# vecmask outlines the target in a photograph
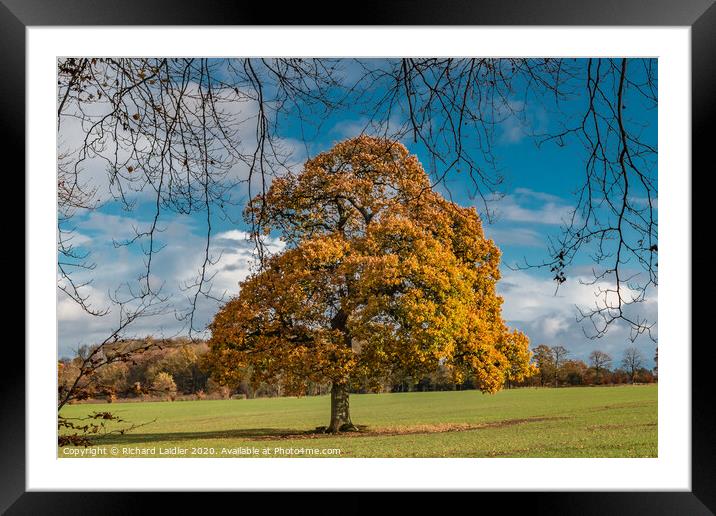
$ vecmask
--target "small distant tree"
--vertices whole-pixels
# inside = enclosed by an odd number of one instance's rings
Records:
[[[539,371],[538,375],[539,375],[540,386],[543,386],[553,379],[555,372],[554,356],[550,347],[546,345],[540,345],[533,349],[533,362]]]
[[[170,400],[174,400],[177,392],[177,388],[173,378],[168,372],[159,372],[153,380],[151,388],[153,392],[167,396]]]
[[[559,382],[560,370],[566,359],[569,354],[569,350],[562,346],[555,346],[551,348],[552,356],[553,354],[554,368],[554,386],[557,387]]]
[[[208,347],[204,344],[193,345],[185,343],[171,349],[152,366],[156,371],[165,371],[171,375],[177,386],[177,390],[184,393],[194,393],[200,390],[206,389],[206,385],[208,378],[208,372],[203,369],[203,355],[208,351]]]
[[[633,346],[625,350],[623,361],[622,359],[622,365],[628,374],[629,375],[630,383],[634,384],[636,376],[638,370],[642,368],[643,364],[643,357],[639,350]]]
[[[602,379],[601,377],[604,371],[608,370],[610,365],[611,365],[612,359],[610,355],[604,352],[599,350],[594,350],[589,356],[590,363],[593,368],[595,372],[595,383],[600,384]]]

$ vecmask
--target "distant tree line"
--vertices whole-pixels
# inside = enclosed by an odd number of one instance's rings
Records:
[[[533,349],[533,355],[532,359],[538,370],[536,374],[513,386],[532,386],[553,387],[568,386],[652,383],[657,381],[656,366],[653,370],[647,367],[643,354],[636,347],[630,347],[626,349],[621,357],[615,358],[602,350],[595,350],[590,353],[587,361],[569,358],[570,351],[562,346],[554,346],[540,345]]]
[[[628,347],[619,358],[614,358],[602,350],[593,350],[586,361],[570,358],[571,351],[562,346],[554,346],[540,345],[532,350],[532,362],[536,367],[536,373],[519,382],[505,380],[505,388],[522,387],[558,387],[655,383],[657,379],[657,368],[648,368],[643,354],[635,347]],[[429,376],[415,379],[398,373],[387,379],[384,392],[463,390],[476,389],[470,378],[459,384],[452,382],[449,371],[441,367]],[[658,353],[654,358],[656,364]]]
[[[212,379],[212,370],[208,355],[209,347],[205,341],[182,338],[156,340],[152,339],[118,342],[115,346],[122,349],[122,360],[109,361],[103,356],[112,353],[112,348],[104,344],[98,355],[95,347],[87,346],[78,349],[74,357],[61,359],[58,363],[58,398],[63,399],[71,392],[70,403],[94,400],[113,402],[119,399],[128,400],[226,399],[232,397],[271,397],[284,395],[280,386],[265,384],[251,385],[251,371],[247,369],[240,380],[232,385],[223,385]],[[310,385],[308,391],[309,396],[330,393],[330,385]],[[100,365],[86,374],[88,357]]]
[[[214,399],[272,397],[285,395],[280,385],[266,383],[252,384],[250,368],[232,385],[221,384],[212,378],[212,370],[208,355],[209,348],[206,342],[180,338],[147,342],[147,339],[120,343],[124,349],[135,347],[138,352],[127,354],[127,359],[103,364],[78,382],[80,369],[93,350],[92,346],[80,348],[73,358],[61,359],[58,364],[58,390],[60,399],[69,391],[74,390],[70,403],[91,400],[112,402],[118,400],[151,400]],[[505,387],[553,387],[651,383],[657,381],[657,368],[647,368],[643,354],[636,347],[627,348],[619,358],[615,359],[606,352],[594,350],[586,361],[570,358],[570,351],[562,346],[540,345],[533,349],[532,362],[536,367],[536,373],[520,382],[505,382]],[[377,384],[359,386],[355,392],[402,392],[468,390],[477,388],[471,378],[456,384],[446,367],[441,366],[431,374],[418,378],[397,370]],[[322,395],[330,393],[330,384],[309,384],[307,395]]]

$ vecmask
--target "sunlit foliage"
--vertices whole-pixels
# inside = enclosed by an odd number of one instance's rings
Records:
[[[228,383],[251,366],[253,382],[280,381],[292,393],[301,394],[309,381],[348,385],[357,381],[377,386],[380,380],[398,368],[417,376],[445,366],[457,382],[471,377],[482,391],[494,393],[508,380],[518,381],[533,372],[526,335],[508,328],[501,318],[502,298],[495,293],[499,272],[500,251],[492,240],[485,238],[477,210],[456,205],[434,191],[420,161],[402,145],[390,140],[363,136],[338,143],[334,148],[308,161],[301,171],[275,179],[267,193],[253,198],[244,215],[259,222],[257,230],[265,236],[277,232],[287,245],[282,253],[267,257],[261,270],[240,284],[240,293],[221,308],[211,324],[211,354],[218,378]]]

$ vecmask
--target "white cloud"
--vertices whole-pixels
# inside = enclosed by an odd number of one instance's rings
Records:
[[[66,154],[66,168],[71,171],[77,162],[77,183],[86,191],[93,192],[92,201],[97,203],[114,202],[119,196],[128,197],[129,202],[149,199],[156,195],[158,172],[146,172],[142,169],[158,169],[161,161],[165,161],[162,171],[168,163],[160,152],[166,133],[159,132],[156,138],[134,132],[130,135],[136,139],[135,147],[144,155],[143,163],[135,163],[135,156],[122,144],[115,150],[114,132],[98,125],[90,135],[92,125],[112,112],[112,104],[105,99],[83,104],[82,117],[75,106],[67,107],[62,118],[58,138],[58,153]],[[245,201],[249,192],[254,195],[271,184],[273,171],[278,174],[301,167],[308,155],[305,145],[298,140],[275,135],[266,152],[269,163],[266,174],[255,173],[249,178],[249,172],[257,146],[259,111],[258,102],[242,90],[232,91],[215,94],[216,110],[225,120],[224,129],[228,134],[228,141],[217,137],[211,139],[209,153],[217,165],[210,170],[214,178],[226,185],[232,185],[231,198]],[[182,104],[190,120],[201,116],[199,84],[189,81],[182,90]],[[120,166],[119,174],[114,177],[107,167],[116,160]],[[141,106],[132,105],[128,97],[127,113],[142,112]],[[125,139],[130,136],[129,131],[119,128],[119,137]],[[164,109],[169,113],[174,109],[166,97]],[[130,174],[124,167],[125,161],[127,166],[135,166],[135,171]],[[86,142],[89,146],[89,153],[80,152]],[[175,141],[173,146],[181,148],[183,143]],[[198,180],[192,179],[193,187]],[[175,155],[173,165],[177,163]]]
[[[547,317],[542,320],[542,325],[545,336],[552,338],[556,337],[558,334],[563,332],[569,328],[569,324],[566,319],[558,316],[550,316],[552,317]]]
[[[498,227],[491,225],[486,225],[484,229],[487,237],[492,239],[501,246],[506,245],[510,245],[532,247],[545,247],[545,236],[532,229],[519,227]]]
[[[577,272],[564,283],[555,294],[555,283],[547,277],[539,276],[534,272],[508,270],[503,272],[503,277],[498,283],[498,293],[504,297],[503,316],[510,326],[525,332],[530,339],[532,348],[543,343],[552,346],[561,345],[570,350],[571,356],[585,361],[592,350],[598,349],[610,353],[617,363],[627,347],[635,346],[641,350],[645,357],[652,357],[655,344],[647,338],[640,338],[634,344],[629,341],[629,327],[619,320],[612,326],[604,337],[597,339],[592,339],[587,336],[592,334],[589,321],[577,322],[578,311],[576,307],[589,308],[594,306],[596,288],[607,288],[612,285],[607,281],[600,282],[595,285],[587,285],[582,283],[593,279],[586,270]],[[645,302],[634,306],[630,310],[637,311],[641,317],[646,317],[651,321],[657,321],[657,302],[655,293]]]
[[[494,213],[496,221],[504,221],[548,225],[559,225],[563,224],[571,219],[574,209],[560,198],[553,195],[522,188],[515,190],[512,194],[506,195],[494,204]]]
[[[86,319],[87,314],[78,303],[58,289],[57,304],[57,317],[60,322],[69,322],[82,321]],[[102,295],[94,289],[90,287],[83,288],[83,294],[91,296],[95,304],[97,304],[104,300]],[[100,309],[99,305],[97,308]]]
[[[142,229],[148,224],[135,218],[93,213],[81,218],[82,226],[93,232],[90,260],[97,264],[93,271],[78,271],[73,278],[79,283],[92,279],[92,284],[82,287],[81,293],[88,296],[93,309],[113,308],[105,317],[94,317],[83,311],[79,305],[58,289],[58,318],[61,354],[68,354],[78,346],[102,341],[117,324],[119,314],[108,298],[119,288],[126,292],[127,283],[137,291],[141,285],[140,277],[145,273],[146,257],[137,246],[115,248],[112,240],[124,240],[134,235],[132,225]],[[188,307],[195,289],[186,289],[187,285],[192,285],[200,273],[204,258],[206,239],[203,229],[193,219],[176,217],[162,224],[162,231],[156,235],[158,245],[164,246],[152,258],[151,285],[156,288],[163,284],[163,294],[169,296],[161,315],[136,321],[129,330],[131,335],[157,335],[170,336],[185,330],[185,323],[176,319],[175,313],[184,313]],[[213,234],[209,254],[213,262],[207,269],[211,296],[225,300],[239,293],[239,285],[255,268],[255,249],[247,231],[233,229]],[[195,328],[200,328],[211,320],[220,303],[215,300],[199,297],[195,319]],[[277,238],[265,238],[266,249],[270,253],[279,252],[286,245]]]
[[[515,189],[513,193],[517,196],[532,198],[546,202],[550,202],[559,203],[563,202],[562,198],[553,194],[542,192],[536,191],[531,189],[525,188],[520,187]]]
[[[504,145],[519,143],[527,136],[527,128],[523,121],[515,116],[511,116],[505,120],[500,124],[501,133],[499,142]]]
[[[571,207],[551,202],[547,203],[536,209],[527,208],[520,205],[512,198],[506,197],[503,203],[498,206],[495,210],[497,217],[508,221],[552,225],[560,225],[569,220],[573,210]]]

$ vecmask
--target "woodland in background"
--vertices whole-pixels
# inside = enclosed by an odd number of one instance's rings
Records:
[[[221,385],[213,379],[207,355],[209,348],[205,341],[192,341],[186,338],[176,338],[168,340],[122,343],[140,350],[129,360],[102,365],[94,372],[70,403],[99,401],[97,402],[206,399],[250,398],[285,396],[280,386],[268,383],[252,386],[250,379],[251,371],[247,369],[241,381],[233,385]],[[636,348],[628,348],[622,356],[613,358],[606,353],[596,350],[592,352],[588,361],[569,358],[569,352],[565,347],[540,345],[533,349],[532,363],[537,367],[537,372],[520,383],[506,382],[505,387],[556,387],[653,383],[657,381],[657,369],[646,368],[644,357]],[[417,379],[397,372],[381,381],[377,392],[398,392],[469,390],[477,388],[471,379],[458,384],[453,382],[448,371],[441,367],[432,374]],[[80,349],[75,357],[62,359],[58,363],[58,388],[60,396],[70,388],[77,377],[82,359],[92,351],[86,347]],[[309,385],[305,395],[324,395],[330,393],[330,383]],[[376,392],[366,387],[353,390],[357,393]],[[150,343],[150,349],[143,350]]]

